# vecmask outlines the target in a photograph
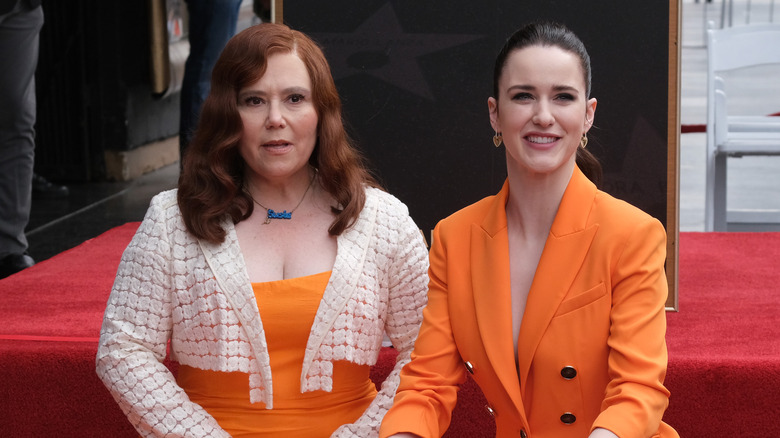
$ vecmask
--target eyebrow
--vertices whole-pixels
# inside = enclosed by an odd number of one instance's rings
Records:
[[[511,86],[507,90],[508,93],[514,90],[525,91],[534,91],[537,87],[531,85],[527,85],[520,84]],[[576,87],[565,85],[553,85],[553,90],[558,92],[565,91],[577,93],[579,92]]]
[[[281,92],[282,95],[299,94],[310,94],[311,90],[305,87],[294,86],[283,89]],[[261,90],[249,88],[243,90],[239,93],[239,97],[242,97],[246,95],[259,95],[264,96],[268,94]]]

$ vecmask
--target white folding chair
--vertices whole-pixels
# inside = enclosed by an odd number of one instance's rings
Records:
[[[757,223],[780,223],[780,211],[769,210],[729,211],[726,200],[727,158],[754,155],[780,155],[780,117],[764,116],[729,116],[727,110],[727,96],[725,80],[719,74],[732,70],[770,64],[780,64],[780,24],[743,26],[721,29],[709,29],[707,45],[708,56],[706,178],[705,201],[705,231],[726,231],[729,222]],[[780,77],[775,83],[780,87]]]

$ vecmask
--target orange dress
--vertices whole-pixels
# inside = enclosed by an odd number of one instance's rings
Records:
[[[249,377],[247,373],[210,371],[183,365],[179,368],[177,381],[193,402],[198,403],[217,420],[221,427],[234,437],[275,437],[296,438],[329,437],[340,425],[354,422],[359,418],[376,396],[376,388],[369,375],[371,367],[344,361],[334,361],[333,388],[332,392],[316,391],[301,393],[300,386],[304,353],[314,318],[330,276],[330,271],[309,276],[269,282],[252,284],[265,331],[272,373],[274,409],[267,410],[264,403],[249,403]]]

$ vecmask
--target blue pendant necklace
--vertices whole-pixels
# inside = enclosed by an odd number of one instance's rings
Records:
[[[301,199],[295,207],[289,211],[289,212],[285,210],[281,212],[277,212],[264,206],[254,198],[248,190],[244,190],[247,194],[252,200],[256,204],[266,210],[267,213],[266,218],[263,224],[270,224],[272,219],[285,219],[289,220],[292,219],[292,213],[301,205],[312,185],[315,179],[317,172],[316,168],[309,183]]]

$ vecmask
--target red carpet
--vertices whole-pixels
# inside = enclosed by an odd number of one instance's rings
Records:
[[[669,313],[667,336],[670,360],[666,383],[672,394],[665,419],[676,428],[682,437],[707,437],[729,435],[744,437],[780,437],[780,339],[779,313],[780,309],[780,233],[681,233],[679,241],[679,313]]]
[[[670,357],[667,384],[673,395],[665,419],[686,438],[707,437],[735,434],[742,437],[780,437],[780,406],[780,327],[776,322],[780,301],[780,233],[680,233],[679,313],[668,313],[668,341]],[[0,437],[132,437],[136,436],[94,373],[94,357],[102,315],[120,256],[138,224],[132,223],[115,229],[0,282]],[[448,437],[492,437],[495,429],[489,416],[483,411],[484,399],[471,381],[464,386]],[[371,376],[380,381],[389,371],[396,353],[391,349],[385,349]]]
[[[103,311],[122,252],[137,228],[139,223],[131,223],[117,228],[17,274],[0,281],[0,388],[0,437],[107,437],[136,436],[121,412],[94,372],[94,361]]]

